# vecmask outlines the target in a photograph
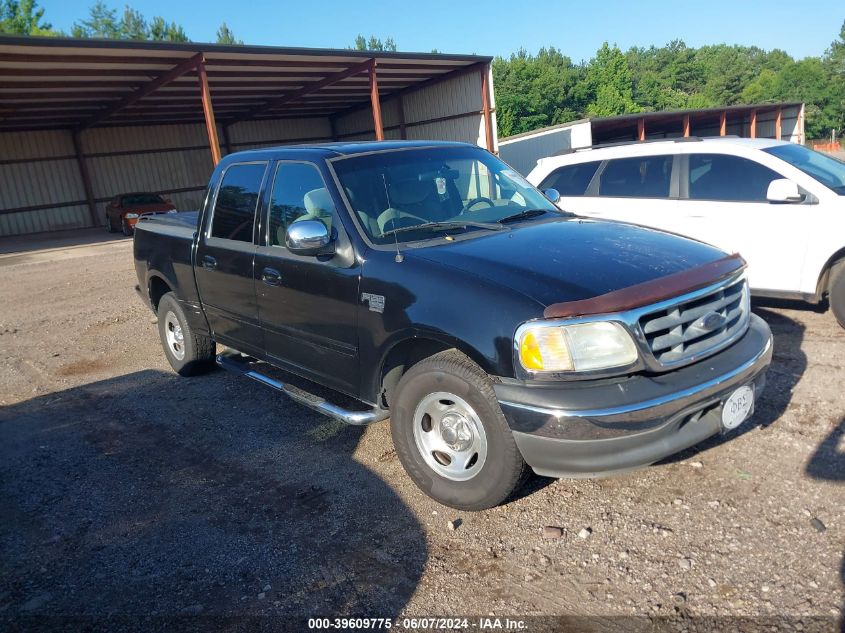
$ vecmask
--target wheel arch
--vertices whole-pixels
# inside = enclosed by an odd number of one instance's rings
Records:
[[[421,361],[443,351],[454,349],[464,354],[489,374],[490,370],[482,354],[464,342],[432,333],[425,333],[403,336],[392,342],[383,355],[379,367],[377,378],[375,401],[385,408],[389,408],[391,401],[399,382],[406,371]]]
[[[154,312],[157,312],[159,303],[164,294],[173,291],[173,285],[165,279],[161,274],[154,273],[149,276],[147,284],[148,295],[150,302],[150,304]]]
[[[816,293],[816,300],[819,301],[823,300],[829,290],[830,278],[830,273],[834,266],[840,261],[845,259],[845,247],[842,247],[832,255],[828,259],[823,266],[817,282]]]

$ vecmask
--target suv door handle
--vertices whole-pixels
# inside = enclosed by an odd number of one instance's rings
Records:
[[[265,284],[273,286],[280,286],[282,283],[282,278],[281,274],[278,270],[267,267],[262,270],[262,280]]]
[[[204,269],[211,271],[215,270],[217,266],[217,262],[215,258],[211,256],[205,255],[202,260],[202,265]]]

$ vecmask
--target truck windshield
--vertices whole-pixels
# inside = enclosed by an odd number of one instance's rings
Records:
[[[814,178],[840,195],[845,195],[845,163],[822,153],[810,150],[801,145],[791,144],[781,145],[762,150],[781,159]]]
[[[377,244],[421,240],[437,237],[436,227],[448,232],[484,232],[492,224],[528,210],[540,210],[519,217],[524,220],[555,212],[557,208],[521,176],[488,152],[472,147],[455,146],[381,151],[333,160],[332,165],[354,211],[371,240]]]

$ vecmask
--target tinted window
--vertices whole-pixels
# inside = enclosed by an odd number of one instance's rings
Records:
[[[143,193],[139,194],[130,194],[123,197],[123,205],[129,205],[161,204],[165,202],[160,195],[154,194],[148,194]]]
[[[583,163],[560,168],[552,172],[541,184],[539,188],[543,190],[551,188],[555,189],[563,196],[583,196],[601,161]]]
[[[281,162],[277,168],[271,197],[269,231],[269,245],[285,245],[285,235],[288,227],[298,221],[313,219],[323,221],[330,230],[334,208],[334,204],[321,176],[315,166],[302,163],[289,163]]]
[[[233,165],[226,170],[218,193],[212,218],[211,237],[247,242],[253,242],[253,223],[260,189],[266,164],[253,164]]]
[[[832,157],[793,143],[789,143],[762,150],[783,160],[819,181],[840,195],[845,195],[845,163]]]
[[[769,182],[783,177],[769,168],[753,161],[736,156],[717,154],[694,154],[689,156],[689,198],[701,200],[744,201],[765,201]]]
[[[673,156],[649,156],[609,160],[600,177],[599,196],[611,196],[645,198],[664,198],[669,196]]]

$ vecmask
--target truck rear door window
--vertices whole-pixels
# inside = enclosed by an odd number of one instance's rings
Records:
[[[210,237],[252,243],[255,214],[262,182],[267,163],[250,163],[248,164],[236,164],[227,168],[218,192],[212,216]]]
[[[561,196],[583,196],[601,162],[601,160],[562,167],[555,170],[544,179],[539,188],[542,192],[550,188],[557,190]]]
[[[600,177],[599,196],[643,198],[669,198],[673,158],[670,154],[661,156],[646,156],[609,160]]]

